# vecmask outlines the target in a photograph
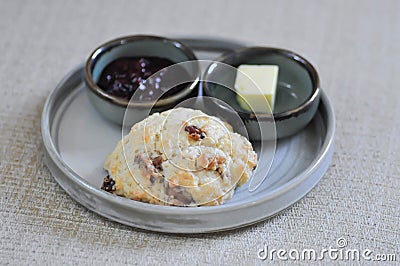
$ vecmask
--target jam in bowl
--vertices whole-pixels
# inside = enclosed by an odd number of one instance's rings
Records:
[[[135,118],[128,123],[134,123],[139,119],[146,116],[146,112],[160,112],[171,108],[181,101],[197,96],[200,77],[200,67],[197,63],[185,64],[178,64],[197,59],[193,52],[178,41],[156,36],[140,35],[119,38],[108,42],[95,49],[86,61],[84,78],[90,100],[100,114],[109,120],[118,124],[123,124],[124,117]],[[180,80],[185,80],[186,82],[175,84],[176,76]]]

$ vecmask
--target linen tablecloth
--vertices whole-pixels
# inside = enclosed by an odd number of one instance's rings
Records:
[[[314,249],[318,251],[338,245],[338,240],[344,240],[348,248],[361,250],[370,249],[375,254],[397,254],[397,264],[400,260],[400,118],[400,1],[382,1],[170,1],[14,1],[0,0],[0,7],[0,208],[0,264],[40,264],[44,263],[89,264],[234,264],[263,264],[267,262],[284,263],[280,258],[261,260],[259,250],[265,248],[291,250]],[[335,139],[335,149],[331,165],[322,180],[308,195],[278,216],[255,225],[227,232],[198,235],[184,235],[162,234],[140,230],[110,221],[86,209],[69,197],[54,180],[45,165],[40,130],[41,111],[46,97],[66,73],[86,58],[93,48],[106,41],[119,36],[138,33],[168,36],[202,36],[233,39],[265,46],[280,47],[295,51],[309,59],[319,71],[323,88],[332,100],[337,120]],[[331,263],[334,259],[326,258],[318,263]],[[309,264],[307,260],[299,260],[299,264]]]

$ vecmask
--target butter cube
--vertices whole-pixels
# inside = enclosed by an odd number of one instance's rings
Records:
[[[235,83],[235,89],[237,93],[237,100],[242,108],[248,111],[253,111],[257,113],[272,113],[274,107],[279,66],[273,65],[240,65],[237,72]],[[268,108],[266,101],[268,102],[269,106]]]

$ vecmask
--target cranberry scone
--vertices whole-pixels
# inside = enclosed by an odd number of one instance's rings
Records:
[[[102,189],[123,197],[138,201],[162,205],[189,206],[201,206],[220,205],[233,196],[235,188],[247,182],[256,166],[257,156],[250,142],[243,136],[233,131],[231,126],[218,118],[206,114],[201,111],[187,108],[178,108],[159,113],[155,113],[132,127],[129,134],[123,137],[112,153],[107,156],[103,168],[110,174],[104,180]]]

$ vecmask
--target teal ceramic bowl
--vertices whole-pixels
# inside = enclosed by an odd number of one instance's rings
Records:
[[[236,76],[236,72],[232,71],[223,71],[224,67],[218,64],[210,65],[205,72],[202,85],[205,95],[217,98],[228,104],[237,112],[244,122],[250,138],[254,140],[268,140],[287,137],[294,134],[306,126],[313,118],[318,108],[320,97],[320,84],[319,77],[317,72],[310,62],[301,56],[291,51],[276,48],[262,47],[250,47],[236,50],[223,55],[215,61],[217,61],[235,67],[243,64],[256,65],[278,65],[279,69],[277,89],[273,114],[261,113],[256,114],[245,110],[241,107],[236,99],[236,93],[233,89]],[[276,133],[271,131],[272,128],[276,128]],[[211,80],[217,82],[208,82]],[[218,84],[227,84],[225,86]],[[275,126],[271,125],[275,122]]]
[[[167,97],[158,99],[156,102],[136,102],[114,96],[109,94],[97,85],[101,74],[105,67],[113,61],[119,58],[128,57],[144,57],[148,56],[164,58],[170,60],[175,64],[187,61],[198,60],[192,51],[187,47],[178,41],[158,36],[140,35],[133,35],[112,40],[101,45],[91,53],[86,62],[84,72],[84,79],[90,100],[100,114],[108,120],[118,124],[128,123],[133,124],[145,118],[149,113],[156,112],[161,112],[171,108],[181,101],[198,95],[198,85],[201,74],[199,64],[185,64],[185,70],[190,76],[186,87],[178,92]],[[132,119],[124,119],[125,112],[127,117]]]

